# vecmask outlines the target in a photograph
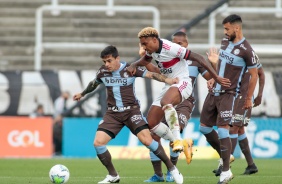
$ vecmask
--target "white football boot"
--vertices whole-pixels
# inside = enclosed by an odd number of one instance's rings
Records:
[[[180,173],[176,167],[175,168],[175,169],[171,171],[170,172],[172,176],[173,177],[175,182],[178,184],[183,184],[183,177],[181,173]]]
[[[119,175],[115,176],[107,175],[105,179],[99,182],[98,183],[98,184],[102,184],[115,183],[119,183],[120,179]]]

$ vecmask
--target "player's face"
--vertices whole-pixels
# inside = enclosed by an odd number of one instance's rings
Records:
[[[159,46],[159,43],[157,38],[153,37],[144,37],[140,38],[140,43],[141,45],[144,49],[145,50],[150,54],[152,54],[152,53],[157,51]]]
[[[230,41],[234,41],[236,37],[235,26],[229,23],[227,23],[223,25],[224,27],[224,34],[225,34],[227,39]]]
[[[188,42],[187,37],[181,36],[174,36],[172,40],[174,44],[175,43],[178,44],[183,47],[187,48],[188,46]]]
[[[119,56],[115,58],[111,55],[109,55],[103,58],[102,59],[108,71],[112,72],[118,70],[120,66],[120,60]]]

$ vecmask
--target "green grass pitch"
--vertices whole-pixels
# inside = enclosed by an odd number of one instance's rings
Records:
[[[70,179],[67,184],[93,184],[102,180],[106,176],[107,172],[98,159],[70,159],[54,158],[52,159],[0,159],[0,184],[47,184],[51,183],[48,176],[49,170],[54,164],[62,164],[68,167],[70,171]],[[234,163],[232,163],[232,171],[235,177],[230,183],[233,184],[266,184],[264,183],[278,184],[282,184],[282,171],[281,167],[282,163],[282,159],[256,159],[255,162],[259,169],[259,172],[253,175],[246,176],[242,174],[246,166],[245,160],[241,159],[236,159]],[[218,160],[204,160],[194,159],[190,165],[186,164],[185,160],[178,160],[178,167],[184,177],[184,184],[214,184],[218,182],[219,177],[215,177],[211,170],[216,168],[218,164]],[[150,161],[148,160],[113,160],[115,166],[121,178],[120,183],[127,184],[139,184],[143,183],[143,180],[148,179],[153,173]],[[166,170],[163,164],[163,172],[166,173]]]

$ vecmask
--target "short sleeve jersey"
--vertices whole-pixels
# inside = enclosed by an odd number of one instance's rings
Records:
[[[183,47],[168,40],[164,39],[159,39],[159,50],[151,54],[150,55],[147,51],[145,57],[149,58],[153,58],[156,62],[158,66],[160,69],[161,74],[162,74],[170,78],[174,78],[177,77],[180,79],[188,79],[189,75],[188,65],[186,59],[187,61],[191,52],[191,51]]]
[[[241,95],[245,98],[247,94],[249,83],[250,77],[250,73],[249,75],[248,69],[243,76],[241,83],[240,91]],[[258,69],[262,67],[261,62],[260,64],[259,60],[257,60],[257,67]]]
[[[102,83],[106,86],[107,92],[107,103],[109,107],[115,106],[120,107],[139,105],[139,102],[135,94],[135,90],[134,85],[136,77],[144,77],[147,71],[147,70],[140,67],[138,67],[134,76],[130,76],[125,68],[129,66],[129,64],[125,62],[121,62],[121,64],[120,68],[116,71],[111,72],[106,69],[105,65],[102,66],[98,71],[96,75],[96,80],[98,83]]]
[[[258,65],[257,64],[255,53],[250,45],[246,39],[244,38],[235,44],[230,41],[227,40],[229,39],[224,38],[221,43],[221,47],[219,52],[218,75],[222,77],[227,78],[231,81],[231,86],[229,87],[224,87],[217,83],[215,89],[218,90],[232,90],[238,92],[240,91],[240,83],[245,72],[247,68],[254,68]]]

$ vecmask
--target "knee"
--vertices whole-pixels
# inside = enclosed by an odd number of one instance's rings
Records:
[[[105,144],[101,139],[97,138],[95,138],[94,143],[93,142],[94,147],[104,146]]]

